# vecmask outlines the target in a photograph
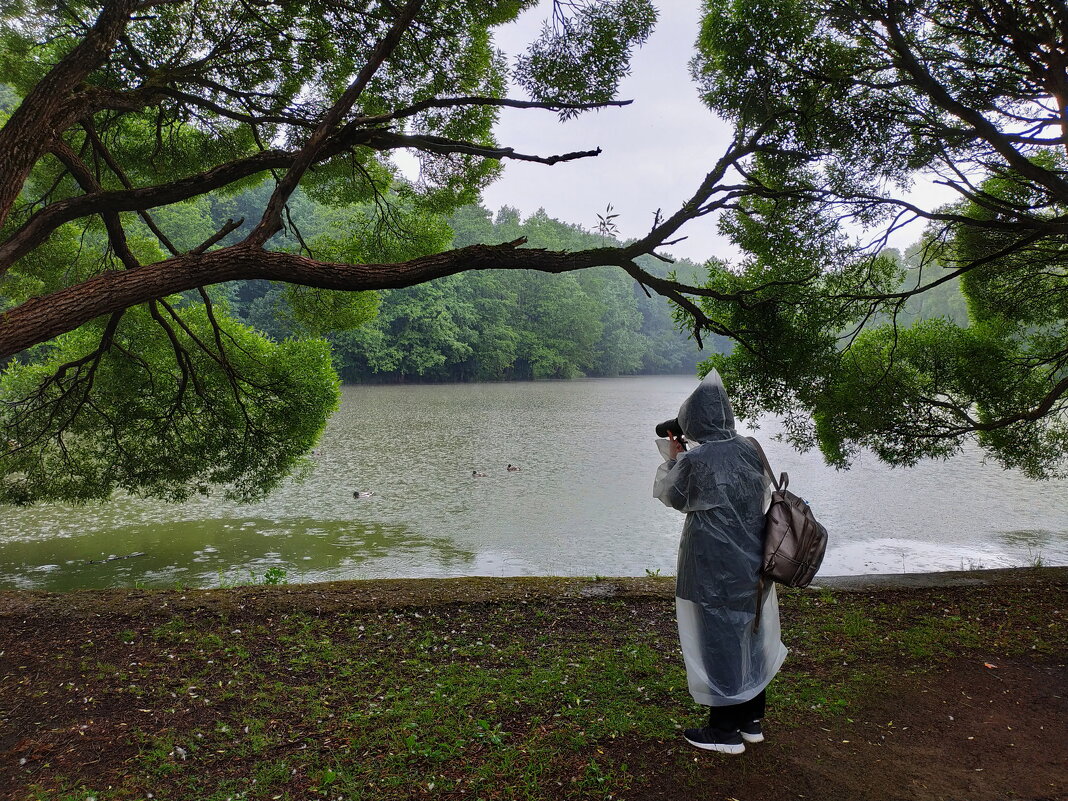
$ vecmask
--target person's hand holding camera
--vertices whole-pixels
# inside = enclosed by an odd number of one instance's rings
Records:
[[[686,446],[683,440],[675,435],[673,432],[668,432],[668,438],[670,443],[669,450],[669,459],[677,459],[679,454],[686,450]]]
[[[681,426],[676,418],[659,424],[654,428],[658,437],[666,437],[669,441],[669,459],[676,459],[678,455],[686,450],[686,446]]]

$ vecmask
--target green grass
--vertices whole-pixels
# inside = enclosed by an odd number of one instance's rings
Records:
[[[614,742],[668,742],[704,713],[689,698],[676,642],[673,605],[667,599],[592,600],[457,604],[416,609],[315,613],[281,609],[274,615],[184,614],[165,621],[126,620],[117,634],[70,646],[87,670],[77,681],[79,697],[94,696],[108,709],[151,710],[122,718],[125,751],[95,791],[84,790],[84,777],[49,774],[27,798],[69,799],[184,798],[302,799],[307,798],[384,799],[430,798],[462,791],[466,798],[538,799],[552,785],[573,798],[615,798],[634,784],[633,770]],[[793,654],[768,691],[776,721],[849,716],[865,695],[879,691],[892,672],[930,670],[949,659],[988,652],[1056,654],[1065,646],[1064,622],[1035,617],[1025,604],[1007,605],[977,592],[974,609],[930,592],[901,595],[892,603],[875,603],[862,595],[782,592],[783,637]]]

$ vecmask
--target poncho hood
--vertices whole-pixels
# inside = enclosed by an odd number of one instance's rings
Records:
[[[680,407],[678,419],[686,438],[699,443],[732,439],[735,435],[735,422],[733,412],[721,378],[717,371],[713,369],[706,376],[699,385]]]

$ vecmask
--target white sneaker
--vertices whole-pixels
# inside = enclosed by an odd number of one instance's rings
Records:
[[[759,743],[765,740],[759,719],[748,723],[742,724],[739,728],[739,732],[743,740],[748,743]]]
[[[745,749],[741,733],[737,731],[727,732],[704,727],[697,729],[689,729],[684,732],[684,738],[692,745],[700,749],[735,755],[743,753]]]

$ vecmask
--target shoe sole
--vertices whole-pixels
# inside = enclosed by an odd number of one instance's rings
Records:
[[[756,734],[748,734],[744,732],[740,732],[743,739],[746,743],[761,743],[766,739],[762,733]]]
[[[705,743],[692,740],[684,735],[684,739],[693,746],[700,749],[733,755],[738,755],[743,753],[745,749],[745,744],[738,744]]]

